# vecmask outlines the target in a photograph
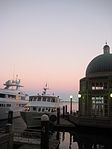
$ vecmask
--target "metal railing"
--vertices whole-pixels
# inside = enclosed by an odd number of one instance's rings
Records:
[[[29,132],[25,131],[27,132],[16,132],[14,133],[14,137],[13,138],[14,142],[18,142],[32,144],[40,144],[40,137],[41,133],[39,132]]]

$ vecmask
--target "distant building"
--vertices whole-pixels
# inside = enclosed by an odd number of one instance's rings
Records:
[[[91,61],[87,67],[86,72],[86,76],[80,80],[79,103],[79,117],[78,121],[77,121],[79,125],[86,125],[90,126],[112,128],[112,55],[110,52],[110,47],[106,44],[103,48],[103,54],[100,55],[96,57]]]

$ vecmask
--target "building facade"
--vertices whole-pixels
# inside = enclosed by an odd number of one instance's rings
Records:
[[[106,44],[103,48],[103,54],[100,55],[96,57],[91,61],[87,67],[86,72],[86,76],[80,80],[80,84],[79,99],[79,116],[83,118],[84,117],[91,118],[93,117],[95,121],[95,117],[98,120],[102,119],[111,121],[112,119],[112,55],[110,52],[110,47]],[[80,122],[80,119],[79,120]]]

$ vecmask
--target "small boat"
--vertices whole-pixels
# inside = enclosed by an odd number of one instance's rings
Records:
[[[25,107],[24,111],[21,111],[21,115],[27,126],[27,128],[33,128],[40,127],[41,123],[41,117],[43,114],[47,114],[49,117],[50,121],[55,122],[57,118],[57,108],[59,108],[60,99],[59,96],[55,96],[54,94],[51,95],[46,93],[46,92],[48,89],[47,84],[43,89],[43,91],[41,95],[39,94],[33,96],[29,96],[29,102]]]
[[[23,92],[19,90],[20,87],[24,87],[20,85],[20,80],[16,78],[16,80],[10,80],[6,81],[5,85],[4,83],[5,88],[1,89],[0,90],[0,120],[3,120],[8,119],[8,113],[9,111],[13,111],[13,118],[19,117],[20,115],[20,111],[22,111],[24,107],[28,102],[28,100],[25,100],[27,95]]]

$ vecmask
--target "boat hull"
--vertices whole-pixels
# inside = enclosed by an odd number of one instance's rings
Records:
[[[11,99],[7,99],[3,98],[5,99],[0,98],[0,120],[4,120],[8,119],[8,113],[9,111],[13,111],[13,118],[20,117],[21,115],[20,114],[20,110],[21,112],[24,108],[24,106],[29,102],[27,101],[19,100]],[[7,107],[7,105],[10,105],[10,107]],[[21,105],[23,106],[20,106]]]

